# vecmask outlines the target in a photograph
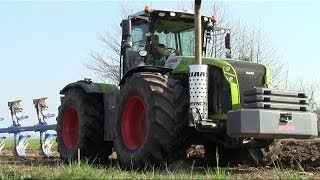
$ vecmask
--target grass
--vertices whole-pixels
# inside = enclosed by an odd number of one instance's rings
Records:
[[[241,179],[302,179],[319,178],[319,176],[311,176],[305,173],[303,169],[299,169],[303,166],[297,165],[296,169],[285,168],[283,165],[279,164],[274,168],[251,170],[246,169],[245,173],[237,173],[230,168],[222,168],[218,166],[214,168],[204,168],[201,170],[197,170],[193,167],[185,169],[176,169],[172,170],[167,168],[161,169],[153,167],[141,170],[122,170],[119,165],[99,166],[91,164],[86,161],[82,161],[79,166],[77,163],[69,164],[65,164],[58,162],[54,164],[46,164],[40,161],[35,161],[31,164],[15,163],[0,160],[0,179],[234,179],[232,178]]]
[[[40,140],[38,139],[29,139],[28,141],[29,143],[28,148],[33,149],[39,149],[40,147]],[[14,140],[12,139],[7,139],[9,140],[5,140],[5,145],[4,149],[13,149],[14,147]],[[53,148],[57,147],[57,144],[54,140],[54,143],[52,147]]]
[[[108,167],[98,166],[92,165],[86,162],[81,162],[81,165],[75,164],[71,164],[67,165],[63,164],[59,164],[55,166],[22,166],[6,164],[2,164],[0,167],[0,178],[3,179],[69,179],[226,179],[227,177],[222,175],[213,169],[209,169],[204,172],[200,172],[181,170],[177,170],[171,171],[167,169],[162,170],[154,168],[150,170],[131,170],[129,171],[123,170],[117,165]]]
[[[65,164],[58,161],[53,161],[53,163],[43,162],[47,159],[30,160],[26,161],[22,158],[15,157],[9,158],[0,156],[0,179],[227,179],[226,173],[220,168],[209,168],[195,169],[193,165],[185,169],[179,168],[173,169],[166,166],[162,169],[151,167],[141,170],[122,170],[118,164],[105,166],[100,166],[88,163],[88,161],[83,161],[79,164],[77,163]],[[29,148],[34,149],[39,149],[39,140],[30,139],[29,144]],[[5,148],[13,148],[13,140],[8,140]]]
[[[219,167],[219,154],[216,150],[216,167],[195,167],[193,164],[185,168],[179,168],[173,169],[166,166],[161,169],[153,167],[141,170],[124,170],[117,164],[102,166],[91,164],[86,161],[82,161],[79,165],[78,163],[65,164],[53,159],[43,159],[41,158],[25,160],[24,158],[6,157],[0,156],[0,179],[234,179],[232,178],[241,179],[301,179],[320,178],[319,174],[306,173],[303,166],[296,161],[296,168],[288,168],[279,162],[275,163],[273,168],[238,167]],[[39,140],[30,139],[30,148],[39,148]],[[13,146],[13,141],[8,140],[6,148],[9,148]]]
[[[238,174],[227,168],[222,168],[218,166],[214,168],[204,168],[201,172],[192,166],[191,169],[179,169],[171,170],[167,168],[161,169],[153,167],[141,170],[122,170],[119,165],[99,166],[91,164],[86,161],[82,161],[79,166],[78,163],[66,164],[60,163],[44,165],[41,161],[32,163],[32,165],[16,164],[10,162],[0,161],[0,179],[235,179],[233,178],[240,179],[302,179],[319,178],[319,176],[309,176],[305,174],[303,169],[297,165],[297,169],[289,169],[278,163],[275,168],[253,170]]]
[[[303,179],[310,178],[306,177],[306,176],[311,173],[306,172],[302,164],[295,160],[295,168],[289,168],[285,166],[285,165],[280,162],[276,162],[274,165],[273,171],[276,178],[279,179]],[[318,176],[317,178],[319,178]]]
[[[221,169],[215,170],[217,169],[209,168],[201,172],[195,170],[191,166],[191,170],[181,169],[169,170],[169,168],[159,169],[153,167],[143,170],[129,170],[131,171],[122,170],[119,165],[105,166],[99,166],[91,164],[83,160],[79,166],[77,163],[71,164],[65,164],[57,162],[57,164],[51,165],[33,159],[31,163],[21,163],[24,162],[21,158],[16,160],[6,160],[6,158],[0,157],[0,179],[115,179],[113,178],[120,179],[226,179],[227,177]],[[39,149],[40,145],[39,139],[29,139],[29,149]],[[10,149],[14,148],[14,141],[10,139],[5,141],[6,143],[5,149]],[[56,141],[53,147],[57,146]],[[41,160],[45,162],[45,159]]]
[[[289,169],[285,167],[280,163],[277,163],[277,164],[273,170],[274,177],[277,179],[302,179],[302,177],[299,170],[295,170]]]

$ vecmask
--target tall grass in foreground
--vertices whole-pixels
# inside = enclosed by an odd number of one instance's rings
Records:
[[[287,169],[281,165],[264,173],[265,172],[260,172],[262,176],[254,176],[257,172],[250,175],[242,174],[240,177],[239,174],[230,174],[226,175],[227,170],[219,168],[220,170],[209,168],[201,172],[193,170],[172,170],[166,169],[148,168],[148,170],[123,170],[117,165],[109,167],[97,166],[82,161],[80,166],[76,163],[67,165],[65,164],[58,164],[54,166],[36,166],[38,165],[30,166],[1,164],[0,169],[0,179],[227,179],[231,178],[246,179],[301,179],[318,178],[316,177],[307,175],[298,170]]]
[[[306,172],[301,164],[296,161],[296,168],[288,168],[283,164],[279,162],[275,163],[273,168],[269,168],[235,167],[226,167],[220,168],[219,163],[220,159],[218,151],[216,149],[216,167],[199,167],[192,165],[185,167],[170,168],[167,166],[161,169],[151,166],[141,170],[130,169],[132,170],[122,170],[118,164],[116,164],[105,166],[91,164],[87,161],[76,162],[68,164],[64,164],[59,162],[50,163],[43,163],[44,159],[35,160],[26,164],[28,165],[23,164],[24,161],[17,159],[18,160],[7,159],[0,157],[0,179],[234,179],[232,178],[241,179],[311,179],[311,178],[315,179],[320,178],[320,174],[315,174]]]
[[[274,165],[273,171],[276,178],[279,179],[306,179],[302,176],[306,174],[306,173],[303,167],[299,162],[295,160],[296,169],[287,168],[285,165],[280,162],[275,162]]]
[[[68,164],[60,164],[53,166],[23,166],[4,164],[0,165],[0,179],[226,179],[227,177],[221,173],[221,170],[219,171],[210,168],[202,172],[191,170],[170,170],[166,168],[164,169],[150,168],[143,170],[132,170],[128,171],[120,169],[119,165],[115,165],[110,167],[96,166],[91,164],[87,162],[81,162],[81,166],[76,163]]]
[[[246,173],[237,173],[233,171],[233,168],[222,168],[218,166],[214,168],[204,168],[200,170],[193,166],[189,168],[172,170],[168,168],[159,169],[154,167],[150,167],[142,170],[137,170],[133,169],[129,170],[122,170],[119,165],[105,166],[99,166],[91,164],[86,161],[82,161],[80,164],[76,163],[66,164],[58,163],[54,165],[41,165],[41,162],[36,162],[31,165],[15,164],[9,163],[11,162],[0,161],[0,179],[230,179],[234,178],[241,179],[302,179],[319,178],[319,176],[315,174],[305,172],[301,165],[297,164],[296,169],[292,169],[286,168],[282,163],[277,163],[274,168],[251,170],[243,171]],[[219,161],[219,157],[217,155],[217,162]]]
[[[226,174],[225,170],[220,168],[219,165],[219,156],[218,147],[216,147],[216,175],[218,179],[226,179]]]

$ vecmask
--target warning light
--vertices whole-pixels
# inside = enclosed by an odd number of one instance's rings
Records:
[[[213,23],[217,22],[217,17],[215,16],[211,16],[211,20]]]
[[[146,13],[150,14],[151,12],[151,7],[147,5],[146,7],[145,5],[145,13]]]

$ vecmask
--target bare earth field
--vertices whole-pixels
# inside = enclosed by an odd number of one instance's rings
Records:
[[[244,165],[236,165],[224,167],[220,167],[226,175],[221,178],[242,179],[311,179],[320,179],[320,139],[313,140],[282,140],[283,149],[279,157],[279,161],[273,166],[267,167],[251,167]],[[50,173],[60,166],[64,166],[60,160],[57,153],[54,157],[48,158],[43,158],[39,155],[39,151],[34,149],[32,150],[28,150],[30,156],[26,158],[19,158],[13,155],[11,150],[5,149],[0,157],[0,178],[7,178],[2,176],[2,173],[7,171],[8,168],[15,169],[21,169],[22,174],[34,171],[38,168],[47,169],[51,169]],[[117,176],[117,174],[122,173],[122,170],[117,169],[113,170],[114,163],[105,167],[97,167],[101,172],[109,173],[108,168],[112,171],[120,171],[115,173],[115,176],[101,176],[107,178],[111,177],[116,178],[134,178],[145,179],[145,178],[182,179],[189,178],[212,179],[220,176],[209,176],[206,170],[210,165],[203,166],[203,164],[199,163],[186,162],[183,166],[183,172],[194,172],[195,176],[185,175],[174,176],[175,170],[169,169],[156,171],[159,176],[153,174],[153,177],[148,173],[142,175],[137,172],[133,174],[126,172],[124,176]],[[171,174],[173,176],[163,176],[162,172]],[[57,178],[65,177],[63,176],[57,176]],[[36,176],[39,177],[48,177],[46,176]],[[212,165],[213,169],[216,165]],[[20,176],[12,176],[15,178]],[[48,176],[51,178],[56,176]],[[168,165],[169,168],[172,165]],[[176,167],[174,164],[172,167]]]

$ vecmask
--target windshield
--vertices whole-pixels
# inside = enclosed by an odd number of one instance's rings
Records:
[[[155,35],[159,37],[159,43],[163,45],[164,48],[170,49],[170,50],[174,55],[185,56],[193,56],[194,54],[194,29],[193,18],[192,16],[188,16],[180,19],[176,17],[177,18],[162,18],[160,17],[155,21],[153,29],[153,35]]]
[[[152,30],[153,34],[159,37],[159,42],[163,48],[166,48],[170,50],[169,55],[188,56],[195,56],[195,38],[194,19],[193,15],[179,14],[174,17],[157,17],[155,20],[154,25]],[[224,39],[226,31],[224,31],[225,29],[212,26],[208,27],[209,21],[203,23],[202,31],[203,37],[203,57],[224,57],[225,55]]]
[[[158,36],[159,36],[159,43],[164,45],[166,48],[176,50],[177,52],[176,56],[177,55],[184,56],[194,56],[194,28],[191,29],[176,33],[168,32],[170,33],[158,32],[153,33]]]

